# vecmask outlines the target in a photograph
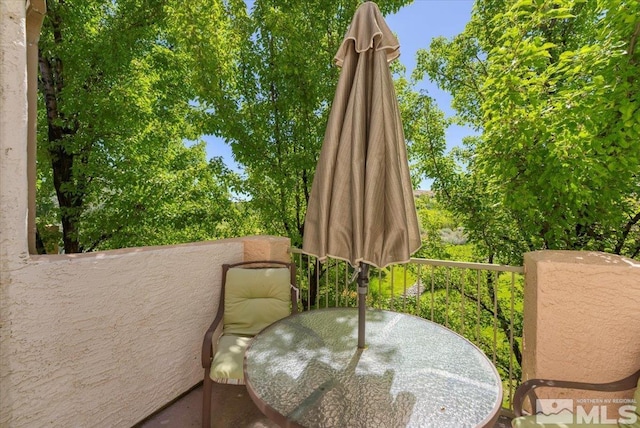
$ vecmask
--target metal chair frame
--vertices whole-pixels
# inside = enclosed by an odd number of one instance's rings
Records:
[[[202,424],[202,428],[210,428],[211,423],[212,395],[213,381],[209,375],[214,355],[212,344],[222,335],[224,314],[225,290],[227,274],[230,268],[241,267],[251,269],[256,269],[272,267],[286,267],[290,270],[292,315],[298,312],[297,302],[296,275],[296,267],[294,263],[269,260],[262,260],[256,261],[241,262],[233,264],[224,264],[222,267],[222,282],[221,287],[220,300],[215,318],[206,332],[203,341],[201,358],[204,371],[203,391]]]
[[[513,399],[515,416],[518,417],[527,415],[523,410],[524,402],[528,397],[533,408],[537,396],[535,392],[536,388],[544,387],[557,388],[586,390],[606,392],[625,391],[636,388],[640,375],[640,369],[633,374],[623,379],[616,381],[604,383],[592,383],[542,379],[531,379],[526,381],[519,386],[516,391]]]

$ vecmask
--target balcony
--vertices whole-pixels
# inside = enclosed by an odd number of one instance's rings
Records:
[[[533,293],[524,294],[525,279],[523,267],[422,259],[412,259],[409,264],[372,272],[368,303],[370,307],[382,308],[419,315],[443,324],[465,336],[483,350],[493,360],[503,380],[504,394],[503,411],[495,428],[509,427],[511,399],[522,376],[522,359],[529,357],[529,367],[537,373],[556,370],[571,371],[571,367],[565,364],[558,368],[556,355],[546,362],[538,355],[537,368],[531,361],[535,356],[522,350],[522,301]],[[330,260],[321,265],[296,249],[289,249],[297,266],[298,283],[301,287],[301,303],[306,311],[331,306],[355,306],[355,284],[350,283],[351,271],[343,261]],[[552,292],[565,275],[588,292],[589,286],[584,279],[597,275],[599,284],[605,284],[606,272],[614,273],[619,267],[637,276],[640,264],[599,253],[543,252],[528,254],[526,260],[530,272],[542,280],[549,271],[555,278],[546,290],[543,283],[539,291]],[[214,426],[275,427],[255,406],[243,387],[216,385],[214,389]],[[197,387],[170,405],[136,426],[142,428],[200,426],[201,387]],[[553,321],[545,325],[539,322],[527,331],[534,339],[536,334],[555,340],[548,328],[553,328]],[[594,350],[594,354],[581,357],[588,366],[607,363],[599,362],[598,350]],[[629,359],[615,361],[623,366],[638,358],[637,352]],[[605,312],[587,317],[595,319],[606,317]],[[629,313],[627,320],[638,318],[638,314]],[[612,371],[624,372],[629,370],[618,367]],[[559,266],[565,266],[565,272],[558,271]],[[597,376],[613,378],[615,374]],[[533,284],[530,274],[527,284]],[[577,330],[569,330],[569,334],[576,334]],[[566,355],[562,347],[558,352]]]

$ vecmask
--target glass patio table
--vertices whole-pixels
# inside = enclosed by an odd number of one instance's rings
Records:
[[[490,361],[475,345],[456,333],[440,325],[415,316],[382,310],[368,310],[366,314],[366,346],[364,350],[357,349],[358,312],[353,307],[306,311],[283,319],[266,328],[255,337],[245,354],[244,371],[248,392],[262,413],[283,427],[420,427],[455,428],[492,426],[497,419],[502,400],[502,384],[496,369]]]

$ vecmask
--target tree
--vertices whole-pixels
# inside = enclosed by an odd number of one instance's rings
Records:
[[[339,72],[333,60],[359,1],[336,0],[320,2],[265,0],[257,0],[250,14],[237,13],[232,19],[240,41],[239,54],[231,77],[223,84],[225,97],[217,97],[216,83],[203,85],[197,99],[202,109],[211,113],[209,117],[210,132],[224,138],[231,146],[235,160],[243,167],[245,175],[241,190],[249,195],[250,203],[259,215],[262,228],[268,233],[290,236],[293,245],[301,245],[307,203],[315,169]],[[380,6],[383,13],[396,12],[407,0],[384,1]],[[218,65],[204,59],[199,72],[206,76],[216,73]]]
[[[481,0],[476,3],[471,21],[462,33],[450,41],[439,39],[419,55],[416,79],[428,75],[442,87],[452,93],[459,120],[483,132],[480,138],[467,139],[466,147],[446,157],[441,150],[434,153],[448,173],[435,178],[435,185],[448,208],[461,217],[472,240],[482,246],[487,259],[500,258],[504,262],[520,263],[523,252],[539,249],[590,249],[637,257],[640,253],[640,56],[637,45],[640,34],[640,1],[602,0],[590,2],[575,0],[549,0],[487,1]]]
[[[191,62],[175,34],[180,32],[186,18],[174,12],[183,8],[182,2],[134,0],[96,1],[55,0],[48,3],[48,11],[43,26],[39,52],[41,107],[39,140],[38,231],[50,222],[61,222],[64,251],[69,253],[126,246],[173,243],[211,238],[225,233],[216,227],[232,208],[226,184],[228,173],[217,160],[208,165],[202,142],[186,148],[184,140],[197,140],[202,133],[202,114],[190,103],[194,96]],[[205,10],[221,3],[214,0],[188,2]],[[225,61],[223,45],[209,54]],[[51,206],[52,196],[57,200],[58,210]]]

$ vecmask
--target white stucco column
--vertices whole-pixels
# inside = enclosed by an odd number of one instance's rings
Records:
[[[24,0],[0,0],[0,245],[0,425],[8,424],[10,410],[15,402],[15,395],[8,377],[12,370],[13,362],[11,355],[11,297],[12,277],[11,272],[19,270],[23,265],[20,261],[28,258],[27,235],[27,126],[28,122],[27,101],[26,5]]]
[[[20,259],[28,255],[27,239],[27,215],[28,211],[27,196],[27,128],[28,120],[27,97],[27,53],[26,30],[26,9],[24,0],[0,0],[0,48],[1,54],[0,71],[0,207],[0,268],[3,276]]]

